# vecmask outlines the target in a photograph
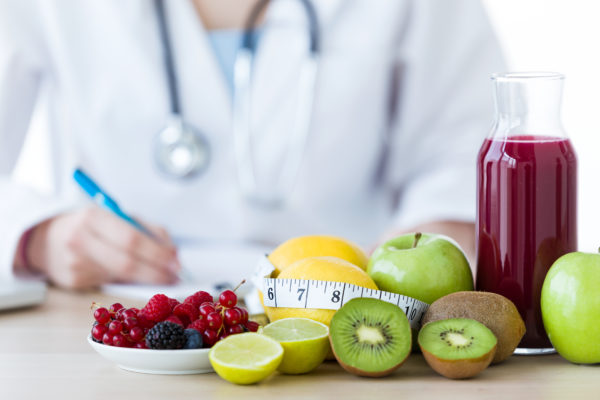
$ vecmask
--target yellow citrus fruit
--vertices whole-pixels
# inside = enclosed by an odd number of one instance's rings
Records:
[[[275,340],[260,333],[245,333],[232,335],[218,342],[213,346],[209,352],[209,360],[215,371],[219,376],[228,381],[237,384],[250,384],[258,382],[266,378],[274,372],[282,361],[284,352],[282,346]]]
[[[330,256],[339,258],[348,261],[366,271],[368,263],[368,258],[359,246],[345,239],[333,236],[319,235],[311,235],[292,238],[278,246],[268,257],[271,262],[276,268],[271,277],[277,277],[284,270],[299,260],[310,257]]]
[[[365,271],[347,261],[334,257],[309,257],[298,261],[287,268],[279,274],[278,279],[302,279],[341,282],[348,283],[371,289],[378,289],[373,280],[369,277]],[[265,306],[265,312],[271,321],[276,321],[285,318],[308,318],[322,323],[328,326],[335,310],[270,307]]]
[[[282,346],[284,350],[284,355],[281,363],[278,368],[279,371],[286,374],[302,374],[310,372],[319,366],[324,360],[328,353],[330,348],[329,341],[329,331],[328,326],[316,321],[305,318],[286,318],[271,323],[263,328],[262,333],[278,341]]]

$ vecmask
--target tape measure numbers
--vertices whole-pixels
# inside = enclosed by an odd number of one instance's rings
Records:
[[[382,300],[396,305],[404,311],[413,329],[418,329],[422,319],[428,307],[426,303],[410,297],[393,293],[365,288],[348,283],[313,280],[263,278],[263,287],[264,305],[272,307],[304,308],[337,310],[353,298],[373,298]]]

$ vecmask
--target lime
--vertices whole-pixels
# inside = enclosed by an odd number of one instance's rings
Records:
[[[254,333],[245,333],[232,335],[216,343],[211,349],[209,353],[209,359],[214,369],[219,376],[230,382],[238,384],[250,384],[258,382],[264,379],[273,373],[281,362],[283,357],[283,348],[278,342],[262,334]]]
[[[329,330],[326,324],[305,318],[286,318],[274,322],[264,327],[262,333],[276,340],[283,346],[284,352],[283,360],[277,369],[281,372],[288,374],[301,374],[310,372],[319,366],[323,361],[328,353],[330,348],[328,338]]]

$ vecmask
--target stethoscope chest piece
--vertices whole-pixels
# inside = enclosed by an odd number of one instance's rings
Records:
[[[187,178],[196,176],[206,170],[210,162],[210,147],[208,142],[203,134],[185,122],[178,116],[174,115],[169,120],[165,127],[158,133],[155,143],[155,147],[154,151],[156,163],[161,172],[171,177],[180,178]]]

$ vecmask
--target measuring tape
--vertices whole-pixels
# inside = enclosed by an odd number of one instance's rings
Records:
[[[251,279],[257,288],[262,289],[264,306],[275,307],[321,309],[337,310],[354,298],[372,298],[379,299],[398,306],[405,312],[412,329],[419,330],[422,318],[430,305],[414,298],[394,293],[366,288],[348,283],[328,281],[295,279],[278,279],[270,277],[275,268],[266,255],[258,261],[255,272]]]
[[[321,309],[337,310],[349,301],[355,298],[372,298],[379,299],[398,306],[406,313],[412,329],[419,329],[421,321],[428,307],[428,304],[404,295],[366,288],[347,283],[339,282],[312,280],[263,278],[263,300],[265,306],[277,307]]]

